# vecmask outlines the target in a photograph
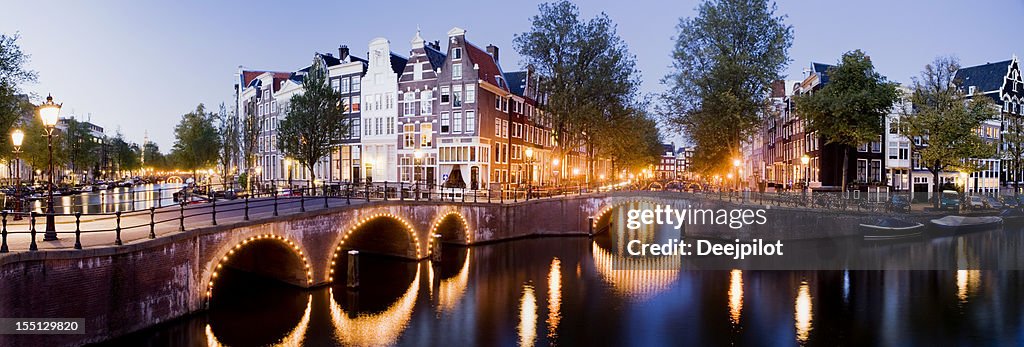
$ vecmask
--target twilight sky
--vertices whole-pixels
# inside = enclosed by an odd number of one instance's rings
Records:
[[[109,1],[19,1],[5,4],[0,17],[0,33],[21,33],[20,46],[31,55],[30,68],[39,72],[39,83],[24,86],[26,90],[42,97],[51,92],[64,106],[62,114],[90,115],[93,122],[105,127],[109,135],[120,129],[129,139],[141,143],[144,131],[167,152],[173,143],[173,126],[200,101],[214,110],[221,101],[230,104],[238,64],[251,69],[294,70],[310,63],[313,52],[336,52],[339,44],[347,44],[355,55],[365,57],[369,40],[380,35],[389,39],[395,52],[408,56],[409,43],[418,25],[425,40],[445,40],[447,31],[455,25],[468,30],[467,39],[482,47],[492,43],[500,47],[500,58],[506,71],[519,69],[520,59],[511,45],[514,34],[529,30],[529,17],[536,13],[536,0],[514,1],[462,0],[434,1],[251,1],[239,2],[190,0],[169,2]],[[799,80],[802,69],[812,61],[834,63],[843,52],[859,48],[871,55],[879,71],[895,81],[906,83],[938,55],[956,55],[964,66],[1009,59],[1014,54],[1024,54],[1019,22],[1024,16],[1024,0],[986,0],[964,1],[940,0],[824,0],[812,1],[778,0],[779,13],[786,14],[796,33],[787,77]],[[605,11],[619,27],[619,32],[636,56],[643,78],[643,92],[663,91],[659,79],[667,73],[678,18],[692,16],[697,0],[577,0],[585,18]]]

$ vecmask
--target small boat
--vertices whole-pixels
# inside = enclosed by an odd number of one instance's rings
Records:
[[[1000,214],[1000,218],[1003,218],[1004,224],[1011,225],[1015,225],[1024,224],[1024,211],[1018,208],[1012,208],[1003,210]]]
[[[924,224],[920,223],[906,221],[894,218],[884,218],[878,220],[874,223],[868,224],[859,224],[864,240],[869,241],[875,241],[892,240],[913,238],[921,236],[925,228]]]
[[[86,186],[81,187],[81,193],[89,193],[93,192],[93,186],[89,185],[84,185]]]
[[[1003,223],[1003,219],[996,216],[982,216],[978,217],[956,216],[947,216],[939,219],[932,219],[931,223],[942,229],[958,232],[963,232],[980,230],[984,230],[997,227]]]
[[[109,188],[107,184],[100,184],[97,186],[98,190],[107,190]]]

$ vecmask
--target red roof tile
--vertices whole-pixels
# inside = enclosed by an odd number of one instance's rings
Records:
[[[489,83],[497,86],[508,92],[507,80],[499,83],[497,77],[503,76],[500,67],[490,54],[471,43],[466,40],[466,51],[471,61],[477,65],[478,69],[478,78]]]

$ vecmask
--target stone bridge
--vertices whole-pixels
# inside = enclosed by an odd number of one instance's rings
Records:
[[[217,294],[217,280],[220,269],[231,267],[267,276],[302,287],[320,286],[334,281],[340,262],[339,256],[349,250],[420,260],[431,255],[431,235],[439,234],[442,243],[467,245],[541,235],[586,235],[593,232],[596,221],[608,219],[609,212],[615,205],[636,201],[652,201],[644,192],[616,192],[541,199],[504,204],[412,201],[380,201],[257,219],[228,225],[207,225],[115,247],[93,247],[82,250],[52,250],[0,254],[0,317],[79,317],[87,319],[85,335],[1,335],[0,345],[19,344],[27,336],[35,343],[54,345],[93,342],[124,334],[204,309]]]

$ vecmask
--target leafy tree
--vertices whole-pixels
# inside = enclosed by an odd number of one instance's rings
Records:
[[[539,4],[539,13],[531,18],[532,26],[530,31],[516,35],[513,43],[530,67],[534,68],[540,77],[538,85],[539,93],[546,96],[547,103],[541,107],[553,118],[552,134],[558,151],[563,157],[582,147],[588,160],[587,177],[592,179],[596,154],[600,151],[594,138],[612,123],[611,118],[622,116],[620,112],[633,103],[639,83],[639,75],[635,67],[635,57],[629,53],[627,46],[617,33],[615,25],[604,12],[588,20],[581,19],[577,6],[568,1]]]
[[[206,112],[204,104],[200,103],[195,110],[184,115],[174,130],[176,139],[172,150],[176,163],[180,165],[181,169],[192,171],[193,177],[197,177],[196,170],[216,164],[221,144],[214,122],[215,115]]]
[[[872,61],[861,50],[854,50],[843,55],[838,65],[828,69],[829,82],[817,91],[795,97],[796,105],[800,117],[807,121],[807,129],[822,137],[827,144],[839,144],[843,153],[842,166],[842,189],[845,191],[847,185],[849,153],[855,146],[878,140],[879,135],[884,132],[884,120],[899,97],[896,84],[890,82],[875,70]]]
[[[610,159],[612,163],[612,171],[617,172],[622,168],[639,169],[658,162],[662,150],[661,139],[658,132],[657,123],[646,111],[646,104],[634,106],[616,113],[607,126],[599,128],[594,140],[601,156]]]
[[[69,168],[77,174],[87,171],[91,171],[99,161],[99,147],[101,146],[100,139],[95,138],[85,124],[72,118],[65,119],[66,125],[65,131],[61,133],[64,144],[64,148],[67,152]]]
[[[287,114],[278,126],[278,147],[284,154],[293,158],[310,171],[311,182],[315,180],[314,165],[322,158],[330,154],[333,147],[340,145],[342,137],[349,131],[348,124],[344,119],[341,95],[327,84],[326,69],[321,59],[315,58],[303,81],[303,93],[292,96],[287,107]]]
[[[256,114],[257,106],[255,101],[249,100],[243,110],[244,114],[239,121],[239,147],[245,170],[246,177],[251,177],[256,164],[256,154],[258,150],[260,136],[264,129],[264,123],[261,118]],[[246,180],[244,185],[248,191],[251,186],[251,180]]]
[[[941,57],[926,65],[920,76],[913,80],[913,90],[909,100],[913,107],[901,110],[900,120],[906,135],[920,141],[910,141],[913,151],[920,156],[920,164],[932,173],[935,193],[940,191],[939,173],[950,169],[967,172],[977,171],[982,168],[971,158],[990,158],[996,153],[995,144],[987,141],[980,136],[978,129],[986,120],[993,119],[996,114],[994,103],[987,97],[976,95],[969,98],[957,85],[955,74],[959,67],[958,60],[950,57]],[[934,206],[938,209],[939,199],[933,199]]]
[[[216,117],[217,123],[217,130],[221,143],[219,157],[219,161],[222,168],[222,177],[224,177],[223,184],[227,185],[228,183],[226,178],[229,177],[232,163],[238,154],[239,136],[237,118],[233,115],[229,115],[224,104],[225,103],[221,103]]]
[[[695,145],[694,168],[701,172],[727,171],[732,157],[738,155],[741,141],[753,135],[760,126],[766,108],[771,83],[780,78],[782,71],[789,61],[788,52],[793,40],[793,28],[784,23],[786,16],[776,14],[776,5],[765,0],[706,0],[697,7],[697,17],[680,19],[673,55],[673,71],[661,80],[668,87],[659,110],[667,124],[679,129]]]
[[[143,145],[142,150],[145,160],[145,164],[149,167],[160,169],[169,169],[168,162],[166,156],[160,152],[159,146],[153,142],[148,142]]]
[[[10,35],[0,34],[0,129],[11,129],[23,115],[34,113],[34,108],[25,97],[19,94],[21,84],[36,81],[37,73],[24,67],[28,62],[29,56],[23,53],[17,43],[19,34]],[[0,157],[6,158],[10,157],[12,148],[10,142],[9,134],[0,137]]]
[[[141,152],[137,144],[129,143],[124,136],[119,130],[114,137],[109,139],[110,149],[110,159],[115,171],[122,175],[129,174],[141,168]]]

